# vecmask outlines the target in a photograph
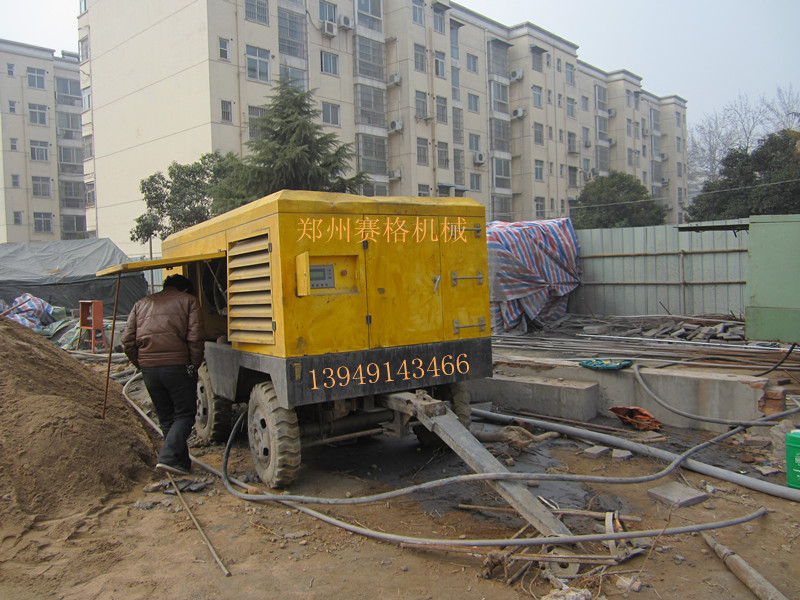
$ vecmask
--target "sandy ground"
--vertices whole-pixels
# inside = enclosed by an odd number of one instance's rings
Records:
[[[146,493],[145,486],[163,479],[153,468],[158,441],[145,434],[139,418],[122,403],[119,386],[113,385],[107,421],[97,417],[103,379],[65,354],[53,354],[34,337],[3,329],[6,352],[0,359],[0,451],[0,599],[242,599],[271,597],[293,599],[386,598],[479,600],[542,597],[553,588],[542,571],[535,567],[510,586],[505,579],[518,568],[498,566],[486,577],[486,548],[469,553],[405,548],[345,532],[283,505],[246,503],[229,495],[218,480],[198,472],[195,479],[208,481],[208,488],[184,495],[232,576],[224,577],[177,498],[160,490]],[[653,483],[632,485],[543,483],[530,491],[563,508],[619,511],[642,519],[628,524],[629,529],[659,529],[733,518],[766,506],[768,515],[747,524],[716,531],[714,536],[752,564],[788,598],[800,598],[800,511],[797,504],[683,471]],[[752,595],[708,548],[700,536],[685,535],[645,539],[641,555],[570,582],[591,591],[592,598],[693,599],[751,599]],[[358,496],[469,471],[452,452],[420,447],[414,438],[398,439],[375,437],[348,444],[304,449],[304,465],[291,493],[331,497]],[[470,483],[366,505],[323,508],[326,513],[375,530],[425,538],[508,538],[525,524],[508,510],[470,509],[463,505],[507,507],[486,483]],[[518,470],[617,476],[639,475],[657,470],[662,466],[643,457],[616,464],[609,456],[591,461],[580,454],[588,445],[560,437],[519,453],[497,444],[491,450]],[[697,489],[710,489],[710,499],[695,506],[671,509],[648,498],[647,489],[674,480]],[[245,439],[234,446],[230,469],[240,479],[254,476]],[[722,445],[703,460],[741,465],[742,448]],[[573,533],[596,533],[601,522],[587,517],[564,517]],[[194,448],[201,459],[215,466],[221,465],[221,446]],[[640,578],[641,591],[620,590],[616,573]],[[608,556],[609,550],[600,543],[590,543],[575,552]],[[675,435],[670,440],[684,446],[697,440]],[[41,364],[58,366],[59,376],[47,371]],[[33,410],[46,426],[24,416]],[[11,335],[24,341],[8,350]]]

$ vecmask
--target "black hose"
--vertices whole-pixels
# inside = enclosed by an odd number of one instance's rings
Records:
[[[767,370],[762,373],[755,375],[759,377],[766,375],[776,370],[788,359],[792,352],[795,348],[797,344],[793,342],[788,351],[782,359],[774,366]]]
[[[778,415],[772,415],[756,421],[746,421],[716,418],[693,414],[671,406],[653,392],[647,385],[641,375],[639,364],[634,364],[634,371],[636,378],[648,395],[659,405],[671,412],[690,419],[698,421],[740,427],[765,426],[773,426],[779,424],[775,420]]]

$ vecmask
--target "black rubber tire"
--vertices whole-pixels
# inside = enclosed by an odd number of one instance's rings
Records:
[[[286,487],[295,480],[299,471],[301,460],[301,451],[300,432],[295,409],[280,408],[275,390],[271,382],[265,382],[257,385],[252,389],[248,406],[248,436],[251,453],[256,471],[263,482],[271,488]]]
[[[213,391],[207,366],[203,364],[198,371],[197,392],[197,407],[195,423],[195,430],[199,438],[208,443],[221,443],[227,441],[232,425],[232,404],[229,400],[215,395]]]

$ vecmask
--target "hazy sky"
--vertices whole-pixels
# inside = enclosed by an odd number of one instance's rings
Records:
[[[800,0],[668,0],[658,3],[650,0],[460,0],[460,4],[508,26],[529,21],[579,46],[578,55],[580,59],[606,71],[624,68],[642,77],[645,89],[659,96],[677,94],[688,101],[690,124],[700,119],[703,114],[719,110],[743,92],[754,101],[763,95],[771,100],[778,85],[800,91]],[[78,0],[0,0],[0,38],[61,50],[77,50],[77,24]]]

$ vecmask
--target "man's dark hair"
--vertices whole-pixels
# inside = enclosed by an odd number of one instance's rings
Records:
[[[193,292],[193,286],[191,281],[182,275],[178,274],[174,274],[169,276],[164,280],[163,285],[164,288],[171,287],[178,289],[180,291],[192,294]]]

